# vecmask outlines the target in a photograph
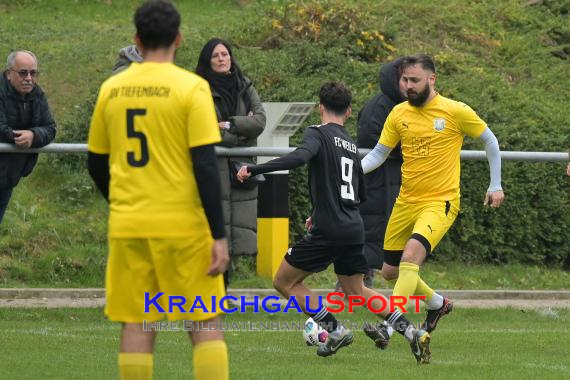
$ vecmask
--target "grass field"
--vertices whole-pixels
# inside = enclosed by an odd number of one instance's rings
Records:
[[[358,22],[354,33],[380,31],[397,49],[395,56],[423,50],[436,55],[441,72],[437,85],[444,95],[463,100],[480,112],[501,141],[501,149],[537,151],[566,150],[570,144],[567,119],[570,80],[567,74],[567,60],[551,55],[570,46],[567,1],[529,2],[516,0],[464,2],[433,0],[428,2],[386,1],[366,0],[334,0],[329,10],[342,20],[344,4],[356,4],[372,17],[371,22]],[[427,280],[442,288],[467,289],[568,289],[570,275],[561,265],[568,255],[568,182],[564,163],[503,163],[507,201],[502,209],[481,216],[481,195],[488,181],[486,163],[464,163],[462,169],[462,215],[437,250],[454,262],[429,264]],[[84,155],[42,155],[34,172],[17,186],[0,230],[0,287],[102,287],[105,262],[107,208],[86,172]],[[377,90],[377,76],[380,62],[365,62],[345,53],[355,44],[346,44],[326,23],[324,36],[333,36],[334,45],[299,39],[281,40],[267,30],[279,13],[293,19],[304,12],[302,4],[316,1],[278,0],[185,0],[176,2],[183,16],[182,31],[185,38],[176,58],[179,65],[194,70],[201,46],[214,35],[231,40],[239,62],[255,84],[263,101],[315,101],[315,89],[326,79],[344,80],[354,91],[354,114]],[[56,142],[85,142],[93,97],[102,81],[109,76],[119,48],[133,43],[132,13],[141,0],[0,0],[0,59],[4,59],[11,50],[24,48],[34,51],[40,59],[40,85],[45,89],[59,127]],[[293,172],[290,178],[291,231],[297,231],[307,216],[306,178]],[[268,286],[268,281],[252,276],[252,267],[247,265],[236,279],[236,287]],[[315,279],[320,287],[331,287],[332,277],[326,273]],[[298,4],[270,16],[269,7]],[[465,149],[483,149],[478,143],[472,142]],[[347,125],[353,135],[356,116]],[[510,265],[521,261],[534,266]],[[315,111],[310,122],[318,121]]]
[[[232,379],[289,379],[293,378],[354,379],[429,379],[433,378],[448,379],[522,379],[526,378],[557,379],[569,378],[568,351],[570,310],[525,311],[510,309],[483,310],[475,309],[458,309],[442,321],[432,340],[432,364],[417,367],[408,346],[400,336],[395,335],[387,351],[379,351],[361,332],[357,332],[353,345],[328,358],[317,357],[314,348],[304,346],[301,331],[278,332],[244,331],[227,332]],[[0,329],[3,337],[0,346],[0,379],[106,379],[117,378],[116,356],[118,345],[119,325],[107,322],[100,309],[0,309]],[[191,363],[191,350],[187,336],[182,332],[161,332],[157,344],[155,358],[155,379],[173,379],[192,378]],[[305,317],[295,314],[247,314],[230,314],[224,319],[228,322],[303,322]],[[374,320],[363,309],[354,314],[343,314],[338,318],[361,322]],[[420,315],[412,315],[411,319],[420,320]]]
[[[533,265],[511,264],[500,265],[467,263],[444,261],[429,261],[422,266],[421,273],[426,282],[439,289],[455,289],[459,290],[480,289],[490,289],[553,290],[567,289],[570,285],[570,272],[562,269],[537,266]],[[231,287],[236,288],[272,288],[272,282],[268,279],[250,275],[256,269],[252,266],[244,268],[239,268],[232,280]],[[315,274],[307,278],[305,282],[312,288],[333,288],[336,281],[336,276],[331,265],[326,271]],[[373,284],[375,288],[392,288],[378,273],[374,278]]]

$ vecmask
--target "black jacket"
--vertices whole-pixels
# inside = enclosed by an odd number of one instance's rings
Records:
[[[383,261],[383,243],[386,226],[401,185],[401,167],[402,163],[401,152],[399,146],[391,152],[391,157],[379,168],[365,176],[365,183],[367,198],[360,206],[360,211],[364,222],[365,232],[365,243],[364,252],[370,267],[375,268],[381,268]],[[400,58],[383,66],[380,71],[380,86],[381,92],[368,101],[358,115],[357,130],[357,147],[372,149],[378,142],[385,121],[394,106],[405,100],[400,93],[398,83],[399,79],[398,68]]]
[[[47,145],[54,139],[56,132],[56,125],[51,113],[44,93],[40,87],[36,85],[30,93],[23,96],[17,92],[3,74],[0,78],[0,142],[14,144],[13,130],[24,129],[33,131],[34,137],[31,147],[38,148]],[[12,188],[17,185],[21,177],[29,175],[36,164],[38,155],[34,153],[25,154],[19,153],[0,153],[0,189]],[[23,115],[27,112],[31,113],[28,118]],[[24,122],[27,118],[29,123]]]

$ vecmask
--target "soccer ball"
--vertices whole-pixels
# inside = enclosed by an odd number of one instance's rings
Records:
[[[317,343],[324,343],[328,336],[328,332],[320,327],[312,318],[308,318],[304,325],[303,337],[305,341],[308,346],[314,346],[319,344]]]

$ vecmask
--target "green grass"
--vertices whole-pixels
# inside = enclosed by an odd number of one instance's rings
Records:
[[[428,261],[421,269],[422,278],[436,289],[455,289],[459,290],[480,289],[501,289],[554,290],[569,289],[570,279],[570,272],[560,269],[530,265],[514,264],[497,265],[489,264],[472,264],[443,261]],[[231,288],[273,288],[270,279],[250,275],[255,269],[251,260],[238,260],[237,273],[232,277]],[[308,277],[305,282],[310,288],[333,288],[336,282],[336,276],[331,265],[327,270]],[[392,287],[378,273],[374,278],[374,288],[388,288]]]
[[[551,54],[569,48],[570,40],[567,6],[564,1],[550,1],[531,6],[517,0],[467,2],[389,0],[378,6],[377,0],[347,1],[330,1],[333,13],[357,2],[370,22],[359,22],[357,32],[378,30],[389,37],[396,50],[393,56],[422,51],[435,55],[439,68],[438,87],[444,95],[463,100],[475,108],[496,132],[503,150],[567,150],[570,135],[566,118],[570,94],[566,60]],[[482,214],[481,197],[489,177],[485,163],[462,162],[462,214],[437,251],[454,262],[430,262],[424,272],[426,279],[437,287],[459,289],[559,289],[568,288],[568,273],[555,268],[568,267],[569,213],[568,178],[563,175],[565,163],[505,163],[503,177],[508,199],[503,208]],[[0,286],[102,287],[106,254],[106,206],[86,174],[84,155],[42,155],[36,170],[17,187],[0,230]],[[109,76],[119,48],[133,43],[132,14],[140,0],[16,0],[0,2],[0,59],[16,48],[33,50],[40,58],[40,83],[45,90],[59,127],[56,142],[85,142],[93,99],[102,81]],[[253,80],[263,101],[312,101],[319,84],[330,79],[346,81],[353,89],[355,112],[377,91],[378,62],[365,62],[346,54],[351,47],[329,30],[322,35],[334,44],[301,40],[279,40],[272,49],[266,41],[275,34],[266,9],[278,6],[292,19],[301,6],[299,1],[271,0],[189,0],[176,2],[182,15],[183,42],[175,62],[192,71],[203,43],[215,35],[230,40],[241,66]],[[291,237],[298,232],[307,214],[306,179],[302,171],[292,171],[290,178]],[[235,287],[270,287],[270,281],[252,276],[252,266],[240,266],[234,282]],[[308,280],[312,287],[330,287],[334,277],[330,271]],[[479,143],[467,142],[466,149],[483,149]],[[355,116],[348,121],[348,129],[354,134]],[[283,5],[298,4],[285,12]],[[309,122],[318,122],[316,111]],[[532,263],[531,267],[509,263]],[[379,279],[376,286],[384,287]]]
[[[552,310],[542,312],[507,309],[493,310],[457,309],[442,322],[432,338],[432,365],[417,367],[406,343],[396,334],[387,351],[379,351],[361,332],[357,332],[354,344],[328,359],[315,356],[315,349],[304,345],[300,331],[263,332],[259,331],[235,331],[225,333],[229,348],[231,375],[233,379],[291,379],[294,375],[302,378],[351,379],[435,378],[456,379],[513,379],[528,378],[557,379],[568,378],[570,374],[565,344],[570,338],[570,331],[564,327],[570,322],[570,310]],[[0,309],[0,327],[3,337],[0,347],[0,371],[2,378],[35,379],[106,379],[117,378],[116,356],[118,348],[119,326],[105,320],[100,309]],[[192,378],[191,365],[191,348],[186,334],[182,332],[161,332],[158,338],[155,357],[155,379]],[[224,319],[228,322],[303,322],[306,318],[296,314],[248,314],[230,314]],[[354,322],[375,321],[363,309],[354,314],[341,314],[340,319],[349,319]],[[411,319],[418,320],[419,315],[413,315]]]

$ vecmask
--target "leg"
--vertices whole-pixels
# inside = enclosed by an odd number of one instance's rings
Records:
[[[150,239],[153,261],[162,290],[167,295],[200,295],[206,304],[219,301],[225,294],[222,275],[212,276],[206,275],[210,263],[213,242],[208,235],[202,238],[158,239]],[[169,320],[189,320],[194,321],[189,335],[193,346],[192,350],[194,378],[198,380],[208,379],[219,380],[226,380],[229,376],[228,353],[223,333],[220,329],[220,309],[210,313],[200,309],[190,311],[186,305],[186,312],[175,307],[168,315]],[[198,324],[208,326],[198,330]]]
[[[408,300],[410,295],[425,295],[428,310],[426,319],[422,326],[427,332],[431,332],[435,329],[440,318],[452,311],[453,304],[449,300],[444,298],[433,290],[423,281],[419,275],[419,268],[426,258],[430,248],[429,242],[420,235],[414,234],[406,245],[399,268],[396,282],[392,295],[403,296]],[[388,268],[387,273],[397,273],[393,268]]]
[[[340,283],[345,292],[346,296],[356,295],[363,296],[368,302],[372,297],[371,307],[380,310],[387,304],[385,297],[369,288],[363,285],[363,273],[368,270],[368,263],[362,260],[363,256],[361,246],[349,247],[345,247],[345,252],[335,263],[335,270]],[[384,324],[380,325],[376,324],[364,323],[362,327],[366,335],[375,342],[376,346],[382,349],[386,348],[390,339],[391,333],[388,329],[388,326]],[[384,319],[388,316],[388,311],[382,310],[378,316]]]
[[[387,251],[386,255],[388,262],[385,262],[382,268],[382,274],[384,278],[393,288],[399,275],[399,266],[402,254],[400,253],[392,253]],[[416,289],[413,295],[426,295],[426,300],[424,301],[428,304],[428,309],[439,309],[442,305],[444,299],[426,284],[421,277],[418,277]]]
[[[425,256],[429,255],[436,246],[451,227],[458,214],[459,208],[459,199],[451,201],[437,201],[423,206],[417,220],[409,243],[413,240],[416,240],[415,245],[418,246],[418,242],[424,248]],[[427,317],[423,326],[428,332],[432,332],[436,327],[438,322],[441,317],[451,312],[453,306],[451,302],[435,292],[430,286],[424,282],[418,273],[414,295],[426,295]],[[418,264],[418,261],[414,261],[414,257],[406,256],[403,260],[403,265],[406,261],[407,275],[411,277],[414,275],[413,271],[419,270],[419,266],[414,268],[413,264]],[[400,273],[402,273],[403,266],[400,266]]]
[[[152,378],[153,362],[153,358],[152,354],[156,335],[156,331],[143,331],[143,324],[135,323],[124,323],[122,329],[120,346],[119,363],[120,375],[121,379],[130,380],[146,380]]]
[[[431,359],[431,353],[429,348],[430,340],[431,339],[429,333],[414,326],[405,316],[401,311],[397,309],[390,313],[388,307],[382,311],[376,314],[382,318],[410,343],[411,350],[418,364],[428,364]],[[367,333],[368,336],[374,340],[377,347],[384,350],[388,345],[390,339],[390,335],[386,326],[382,324],[381,328],[377,329],[377,334]],[[384,303],[377,298],[384,298],[385,302],[389,305],[384,296],[368,288],[364,288],[364,295],[366,299],[374,298],[370,305],[375,309],[381,309]]]
[[[2,220],[8,205],[10,199],[12,194],[13,188],[9,188],[9,189],[0,190],[0,225],[2,222]]]
[[[399,267],[402,260],[402,256],[407,243],[413,231],[414,223],[417,215],[412,206],[401,201],[397,200],[391,214],[387,225],[384,239],[383,264],[381,271],[383,277],[393,288],[399,275]]]
[[[348,290],[348,295],[363,295],[367,301],[372,298],[371,307],[377,310],[383,310],[375,314],[394,326],[395,330],[407,339],[411,346],[412,352],[418,363],[419,364],[428,364],[431,358],[431,353],[429,349],[430,337],[429,333],[423,330],[416,329],[412,323],[397,309],[391,314],[388,308],[383,307],[389,304],[385,297],[371,289],[363,286],[362,279],[362,275],[343,276],[339,275],[339,280],[343,288]],[[382,349],[386,348],[390,339],[387,329],[374,329],[371,325],[363,327],[367,335],[375,341],[376,346]],[[382,303],[381,299],[385,300]]]
[[[274,287],[285,297],[295,296],[300,306],[305,313],[313,318],[317,322],[330,322],[334,324],[333,329],[336,329],[336,320],[332,314],[324,311],[325,309],[319,301],[319,298],[309,289],[303,283],[304,279],[311,274],[321,271],[327,268],[334,259],[334,247],[315,244],[305,239],[301,239],[292,247],[284,257],[273,281]],[[320,318],[329,315],[323,320]]]
[[[347,330],[337,330],[338,322],[332,313],[326,310],[324,306],[319,304],[317,296],[303,284],[303,280],[311,273],[295,267],[283,260],[273,281],[274,286],[283,296],[288,298],[294,295],[304,313],[310,316],[326,330],[330,333],[325,344],[320,344],[317,351],[318,356],[329,356],[335,354],[338,349],[352,343],[352,333]],[[318,310],[315,314],[307,311],[306,299],[309,299],[309,306],[311,310]]]
[[[329,335],[325,343],[319,345],[317,352],[318,356],[329,356],[334,354],[342,347],[348,346],[353,343],[354,336],[353,332],[347,329],[343,326],[339,326],[338,329],[336,327]],[[345,295],[345,299],[349,295],[362,295],[363,287],[363,274],[356,274],[351,276],[341,275],[337,275],[340,287]],[[327,310],[323,308],[323,313]],[[331,313],[331,317],[334,318],[334,317]]]
[[[153,350],[156,332],[143,330],[143,320],[158,321],[164,316],[158,314],[153,307],[147,315],[141,313],[144,309],[144,291],[154,294],[158,291],[147,239],[118,239],[110,238],[109,243],[109,258],[107,263],[106,282],[106,300],[105,313],[110,320],[123,322],[121,336],[119,359],[119,371],[122,379],[151,379],[153,368]]]
[[[363,274],[357,274],[352,276],[338,275],[340,285],[343,284],[343,289],[347,289],[345,295],[363,295],[367,300],[373,296],[378,296],[385,299],[385,297],[369,288],[362,285]],[[366,335],[375,342],[377,347],[383,350],[389,345],[390,335],[387,329],[383,328],[385,325],[378,326],[365,322],[362,327]],[[377,309],[381,309],[382,305],[381,300],[372,300],[372,306]],[[387,314],[387,311],[382,311],[380,317],[384,318]]]
[[[120,352],[145,353],[152,353],[153,351],[156,335],[156,331],[143,331],[143,324],[135,323],[124,323],[122,326],[120,348]]]
[[[394,254],[385,254],[386,260],[383,264],[381,271],[382,276],[389,284],[394,285],[399,275],[399,266],[402,256],[402,252]]]
[[[373,288],[374,286],[373,280],[376,272],[379,269],[381,269],[383,261],[383,240],[366,240],[363,249],[363,253],[367,261],[368,265],[368,271],[364,277],[364,285],[369,288]],[[385,224],[381,230],[382,238],[385,231]],[[365,223],[366,226],[366,220]]]
[[[319,307],[318,297],[308,288],[304,285],[303,280],[311,273],[297,268],[288,263],[286,260],[283,260],[273,280],[273,285],[285,298],[295,297],[304,313],[312,317],[311,313],[307,313],[306,300],[307,298],[309,301],[309,307],[313,310]]]
[[[371,299],[371,307],[376,310],[382,310],[376,313],[372,312],[382,319],[388,319],[393,313],[389,313],[389,307],[384,307],[389,304],[389,303],[385,296],[373,290],[363,286],[362,281],[362,275],[356,275],[348,276],[338,275],[342,287],[348,290],[347,295],[362,295],[367,301]],[[397,322],[403,322],[401,328],[396,330],[403,334],[407,328],[412,324],[402,315],[402,319],[394,320],[394,325]],[[397,314],[401,316],[401,313]]]
[[[207,379],[210,380],[225,380],[229,379],[229,370],[227,346],[225,342],[222,330],[212,328],[214,325],[219,326],[222,319],[218,316],[200,323],[209,323],[209,330],[200,330],[195,327],[189,333],[193,347],[193,363],[194,379],[199,380]],[[193,322],[193,326],[197,326],[197,322]]]
[[[419,276],[419,268],[425,259],[426,255],[426,249],[419,241],[414,238],[411,238],[406,245],[402,256],[402,260],[399,267],[399,274],[393,292],[393,296],[403,296],[409,300],[409,296],[415,294]]]

